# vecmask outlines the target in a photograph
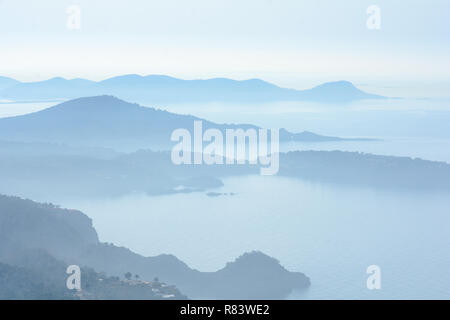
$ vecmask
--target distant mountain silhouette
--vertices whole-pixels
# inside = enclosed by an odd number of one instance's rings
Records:
[[[6,88],[11,87],[15,85],[20,83],[20,82],[14,79],[6,77],[0,76],[0,90],[2,90]]]
[[[2,87],[0,82],[0,98],[6,99],[25,100],[71,99],[84,96],[99,95],[114,95],[127,100],[139,100],[154,104],[175,103],[210,102],[214,101],[233,102],[299,101],[342,102],[363,99],[380,99],[385,97],[363,92],[347,81],[328,82],[308,90],[298,90],[283,88],[259,79],[252,79],[239,81],[225,78],[217,78],[202,80],[184,80],[162,75],[150,75],[146,76],[132,75],[123,75],[97,82],[83,79],[75,79],[69,80],[58,77],[44,81],[20,83],[11,83]]]
[[[321,101],[334,102],[334,101],[338,102],[354,100],[371,99],[379,99],[384,97],[377,95],[367,93],[355,87],[351,82],[347,81],[338,81],[336,82],[329,82],[315,87],[309,90],[301,91],[302,100]]]
[[[95,82],[83,79],[77,79],[67,80],[60,77],[56,77],[48,80],[35,82],[20,82],[0,92],[0,96],[7,98],[20,99],[46,99],[69,98],[74,96],[78,97],[77,92],[81,93],[82,92],[87,93],[84,95],[90,95],[95,94],[99,88]]]
[[[192,131],[194,120],[202,120],[193,116],[176,114],[152,108],[143,107],[137,104],[129,103],[111,96],[96,96],[94,97],[80,98],[68,101],[38,112],[14,117],[0,119],[0,139],[13,141],[62,143],[77,146],[84,146],[107,147],[119,150],[131,151],[141,149],[168,150],[174,145],[170,140],[171,133],[178,128],[185,128]],[[341,140],[341,138],[321,136],[309,132],[297,133],[291,133],[283,129],[280,133],[280,141],[330,141]],[[241,128],[245,130],[249,128],[259,128],[248,124],[217,124],[203,119],[204,129],[215,128],[222,130],[229,128]]]
[[[355,152],[333,151],[293,151],[280,154],[280,169],[278,174],[282,176],[295,177],[305,180],[325,183],[342,184],[375,188],[382,190],[400,190],[441,191],[450,192],[450,164],[444,162],[430,161],[417,158],[388,156],[377,155]]]

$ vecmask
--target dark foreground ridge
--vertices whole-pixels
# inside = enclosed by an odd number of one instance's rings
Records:
[[[293,290],[306,289],[310,284],[309,278],[301,273],[288,271],[281,266],[278,261],[260,252],[246,253],[217,272],[202,272],[192,269],[172,255],[162,255],[154,257],[143,257],[125,248],[100,242],[90,219],[81,212],[74,210],[62,209],[50,204],[43,204],[15,197],[0,195],[0,298],[24,299],[28,298],[51,299],[71,299],[75,298],[92,299],[185,299],[184,294],[191,298],[222,299],[283,299]],[[68,265],[79,265],[82,269],[82,292],[76,294],[64,288],[68,276],[65,272]],[[132,280],[122,278],[125,273],[140,276]]]

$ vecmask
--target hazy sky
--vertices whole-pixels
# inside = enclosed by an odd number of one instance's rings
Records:
[[[96,80],[123,73],[164,74],[186,78],[229,77],[240,79],[257,77],[293,87],[302,87],[319,82],[344,79],[356,82],[373,81],[387,82],[392,81],[450,81],[450,1],[446,0],[307,0],[166,0],[162,1],[136,0],[119,1],[107,0],[38,0],[0,0],[0,75],[11,76],[23,81],[40,80],[55,76],[71,78],[82,77]],[[381,10],[381,30],[367,29],[367,8],[375,3]],[[80,30],[71,30],[66,26],[68,17],[67,7],[76,4],[81,8]]]

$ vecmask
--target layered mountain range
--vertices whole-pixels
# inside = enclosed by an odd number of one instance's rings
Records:
[[[75,79],[66,79],[58,77],[42,81],[30,82],[21,82],[14,79],[4,77],[0,77],[0,100],[32,100],[71,99],[84,96],[105,95],[114,95],[130,101],[142,101],[153,104],[219,102],[238,102],[245,103],[279,101],[306,101],[329,102],[346,102],[364,99],[383,99],[383,96],[367,93],[355,87],[351,82],[345,81],[328,82],[307,90],[298,90],[280,87],[276,85],[259,79],[237,80],[222,78],[195,80],[185,80],[163,75],[154,75],[142,76],[133,74],[119,76],[99,81],[93,81],[79,78]]]

